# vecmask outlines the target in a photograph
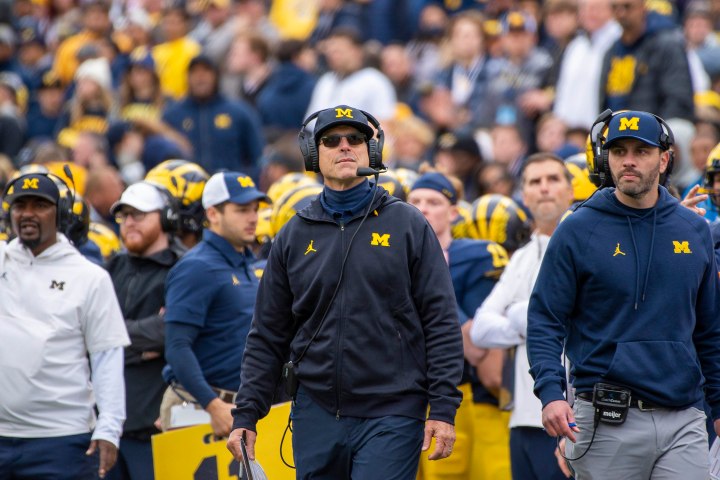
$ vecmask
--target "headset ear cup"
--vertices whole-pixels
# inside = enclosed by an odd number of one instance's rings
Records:
[[[609,166],[609,151],[603,148],[601,156],[601,164],[600,162],[601,170],[601,174],[600,176],[603,186],[607,187],[613,184]]]
[[[378,161],[378,147],[376,139],[370,139],[368,142],[369,167],[373,169],[379,169],[380,167],[381,161]]]
[[[316,144],[312,141],[309,141],[307,150],[308,150],[309,159],[311,168],[308,170],[316,173],[320,173],[319,162],[319,155]]]

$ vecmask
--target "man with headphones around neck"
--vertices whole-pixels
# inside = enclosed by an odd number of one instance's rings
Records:
[[[158,416],[163,395],[167,385],[162,376],[165,342],[163,313],[165,280],[169,271],[183,254],[173,237],[179,230],[179,216],[173,197],[162,187],[143,181],[129,186],[110,210],[120,227],[120,236],[125,250],[110,258],[106,267],[111,276],[122,311],[131,343],[125,350],[126,420],[120,442],[118,465],[110,473],[109,479],[153,479],[153,470],[151,436],[160,431],[153,425]]]
[[[250,249],[254,242],[260,200],[269,201],[268,197],[257,189],[250,176],[240,172],[219,172],[210,177],[203,190],[202,199],[208,222],[201,242],[185,254],[169,273],[165,287],[165,325],[166,343],[165,356],[168,364],[162,375],[171,386],[166,390],[161,407],[160,418],[163,430],[179,426],[180,413],[189,414],[179,409],[186,401],[197,410],[205,410],[209,417],[201,424],[209,421],[216,436],[225,437],[230,433],[232,422],[231,410],[240,381],[239,371],[255,304],[258,282],[253,266],[255,258]]]
[[[313,113],[304,124],[299,139],[307,170],[322,173],[325,187],[318,197],[286,223],[274,240],[258,294],[252,328],[248,336],[228,449],[241,460],[240,438],[245,437],[248,456],[253,460],[257,421],[268,413],[278,378],[285,376],[287,393],[294,399],[292,411],[294,461],[297,479],[415,479],[421,450],[429,450],[432,436],[437,443],[428,457],[433,460],[450,456],[454,442],[454,416],[462,398],[458,389],[463,367],[463,347],[452,282],[438,238],[421,213],[360,176],[382,169],[382,129],[372,115],[345,104]],[[311,120],[316,120],[313,133],[303,130]]]
[[[707,432],[705,428],[704,399],[710,406],[716,432],[720,429],[720,323],[717,318],[717,307],[720,302],[720,286],[708,222],[673,198],[659,182],[670,161],[671,131],[658,116],[642,111],[626,111],[610,115],[604,122],[608,132],[598,135],[594,174],[615,186],[602,188],[561,223],[550,240],[531,298],[528,313],[527,346],[534,389],[543,406],[542,419],[548,435],[568,438],[564,452],[578,480],[602,476],[639,479],[681,478],[706,479],[709,473]],[[565,369],[560,360],[564,349],[571,364],[575,401],[572,409],[564,396],[567,386]]]
[[[0,353],[0,460],[1,478],[66,479],[83,479],[104,478],[115,462],[125,411],[122,351],[129,341],[109,275],[103,269],[84,258],[59,230],[71,213],[72,198],[62,199],[57,185],[47,174],[35,173],[21,176],[11,182],[5,190],[13,230],[19,236],[8,243],[0,242],[0,337],[3,343]]]

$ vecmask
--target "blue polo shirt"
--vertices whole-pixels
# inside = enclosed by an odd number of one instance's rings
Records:
[[[213,232],[205,229],[202,242],[185,254],[169,272],[165,287],[166,357],[168,364],[163,372],[165,380],[169,382],[176,380],[205,407],[216,395],[210,387],[234,391],[239,388],[241,364],[247,336],[251,323],[259,280],[253,270],[254,257],[248,249],[243,253],[236,251],[227,240]]]

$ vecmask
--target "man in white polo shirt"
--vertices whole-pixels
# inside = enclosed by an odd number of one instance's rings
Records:
[[[8,243],[0,242],[0,414],[0,480],[20,478],[77,480],[103,477],[115,462],[120,433],[125,416],[123,369],[123,347],[130,343],[109,275],[100,267],[86,260],[57,229],[70,214],[72,199],[61,198],[55,182],[47,174],[30,174],[21,176],[9,184],[4,196],[9,205],[10,221],[17,238]],[[100,413],[96,420],[95,406]]]

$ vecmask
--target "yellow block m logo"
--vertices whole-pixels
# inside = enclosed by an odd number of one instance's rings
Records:
[[[378,246],[389,247],[390,245],[389,241],[390,239],[390,234],[383,234],[381,235],[377,233],[373,232],[372,237],[370,244],[374,246]]]
[[[36,178],[26,178],[28,179],[24,179],[22,187],[23,190],[30,189],[38,189],[39,187],[38,183],[40,179]]]
[[[246,177],[238,177],[237,180],[243,188],[255,187],[255,185],[253,181],[249,176],[244,176]]]
[[[689,242],[687,241],[673,241],[674,251],[675,254],[683,253],[684,254],[691,254],[692,252],[689,247]]]
[[[620,121],[619,131],[623,131],[628,129],[637,131],[639,128],[639,117],[632,117],[630,118],[621,118]]]
[[[336,118],[354,118],[352,114],[352,109],[349,108],[345,109],[339,108],[335,108],[336,112]]]

